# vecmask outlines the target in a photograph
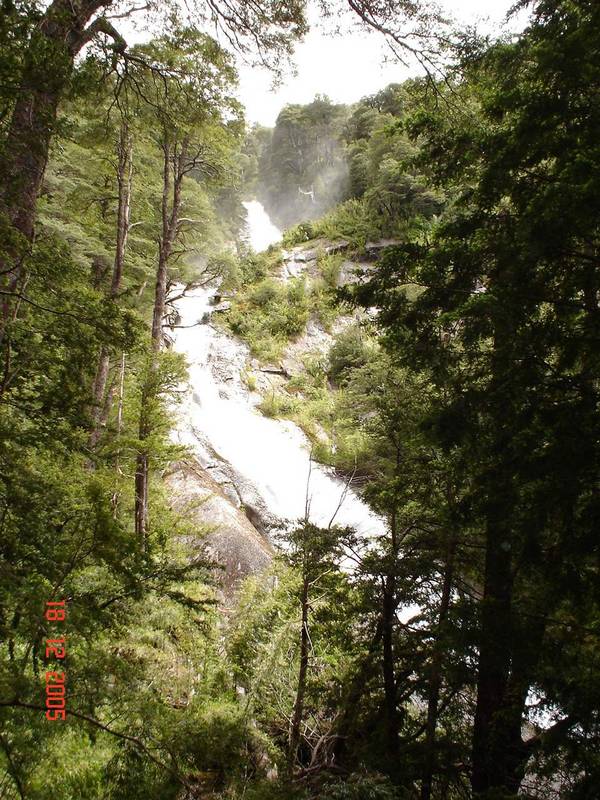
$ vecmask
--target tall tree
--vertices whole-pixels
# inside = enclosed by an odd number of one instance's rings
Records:
[[[110,284],[109,297],[114,301],[117,297],[121,287],[125,262],[125,256],[130,227],[131,200],[133,177],[133,135],[127,120],[123,119],[120,126],[116,147],[116,176],[118,199],[116,221],[116,236],[114,261]],[[90,439],[90,443],[93,448],[98,440],[101,424],[110,408],[110,399],[105,396],[110,364],[110,355],[107,348],[103,347],[100,352],[92,392],[92,425]]]
[[[580,691],[567,686],[573,665],[563,660],[561,677],[548,681],[549,660],[564,636],[561,623],[573,613],[592,626],[599,610],[589,594],[588,572],[598,553],[591,529],[599,511],[593,488],[598,475],[598,341],[600,334],[598,296],[598,198],[594,188],[599,167],[596,140],[600,122],[598,98],[589,91],[599,80],[597,60],[599,9],[596,2],[545,0],[536,4],[532,25],[515,45],[500,44],[474,59],[469,83],[456,88],[469,115],[422,113],[413,130],[426,138],[425,157],[437,180],[454,199],[451,208],[429,241],[418,240],[392,254],[381,271],[373,301],[382,306],[381,320],[391,343],[409,368],[424,370],[441,389],[436,426],[443,446],[460,448],[471,488],[463,524],[479,530],[484,556],[479,580],[483,590],[475,633],[478,645],[477,697],[472,746],[472,787],[477,796],[517,793],[529,761],[545,741],[548,748],[567,747],[579,724],[595,742],[598,719],[575,699]],[[529,719],[527,697],[534,688],[555,724],[523,739],[523,722]],[[569,657],[585,657],[586,645],[581,629],[570,629]],[[409,300],[401,286],[421,285],[421,294]]]
[[[240,105],[229,95],[235,80],[235,72],[227,55],[214,40],[188,29],[168,39],[163,39],[139,49],[160,73],[172,72],[169,79],[157,80],[154,73],[147,75],[147,94],[152,106],[146,110],[158,123],[153,138],[161,154],[162,176],[157,261],[150,341],[152,355],[149,375],[142,392],[139,428],[140,451],[137,460],[135,480],[135,530],[141,543],[145,543],[148,527],[149,454],[144,445],[151,432],[150,396],[155,390],[155,372],[158,367],[158,357],[163,344],[163,326],[166,309],[169,265],[174,258],[185,254],[185,230],[192,224],[201,222],[184,216],[185,201],[184,190],[186,180],[209,181],[221,172],[230,155],[228,149],[240,131]]]
[[[299,748],[302,736],[312,643],[311,636],[311,611],[317,595],[326,595],[339,572],[339,566],[343,551],[343,540],[349,538],[349,532],[331,525],[325,529],[317,527],[309,521],[308,516],[301,525],[286,536],[286,547],[285,560],[298,571],[300,585],[298,595],[300,615],[298,674],[288,736],[288,768],[294,770],[299,758]]]

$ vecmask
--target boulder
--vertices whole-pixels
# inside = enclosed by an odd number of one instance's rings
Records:
[[[234,593],[241,580],[266,568],[273,558],[273,548],[267,537],[258,531],[244,512],[247,503],[241,503],[239,508],[231,499],[231,486],[227,490],[210,476],[210,470],[205,469],[193,458],[173,465],[166,478],[171,490],[172,507],[189,518],[192,524],[197,523],[198,535],[189,537],[187,544],[201,552],[203,548],[223,567],[223,575],[218,575],[224,597],[228,598]]]

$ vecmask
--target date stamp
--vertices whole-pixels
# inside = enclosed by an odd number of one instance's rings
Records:
[[[45,689],[46,698],[45,703],[46,709],[45,716],[49,721],[66,720],[66,673],[53,670],[45,673],[46,682]],[[47,660],[63,661],[66,656],[66,639],[64,635],[46,639],[45,655]],[[57,626],[65,623],[66,617],[66,609],[65,600],[59,601],[46,601],[45,619],[49,622],[55,623]]]

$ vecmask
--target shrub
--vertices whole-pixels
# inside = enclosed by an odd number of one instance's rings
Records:
[[[298,224],[287,230],[282,237],[282,243],[284,247],[292,247],[296,245],[305,243],[315,238],[315,233],[314,224],[309,221],[305,221]]]
[[[246,255],[241,259],[240,266],[242,281],[242,285],[246,286],[257,282],[265,278],[276,270],[281,262],[281,255],[279,251],[270,251],[260,253],[256,253],[252,252]]]
[[[261,401],[257,406],[258,410],[265,416],[272,418],[292,415],[296,410],[298,406],[298,402],[290,396],[273,391],[270,395],[265,395]]]
[[[395,786],[386,777],[378,775],[353,775],[346,781],[332,783],[324,787],[320,794],[321,800],[403,800],[409,797],[405,790]]]
[[[335,207],[335,208],[315,224],[315,234],[332,240],[341,239],[347,239],[352,245],[363,246],[369,239],[380,236],[380,229],[375,218],[363,200],[351,199]]]
[[[280,300],[281,290],[281,286],[272,278],[266,278],[256,285],[252,291],[250,297],[250,301],[256,306],[265,308],[276,300]]]
[[[329,353],[329,365],[328,374],[333,381],[342,384],[350,370],[358,368],[368,363],[375,351],[374,345],[364,334],[359,325],[355,324],[347,328],[338,335]]]
[[[244,383],[250,392],[255,392],[257,388],[257,379],[254,373],[246,369],[241,376]]]
[[[318,263],[321,274],[327,287],[331,289],[336,289],[340,278],[341,270],[341,266],[343,262],[343,257],[337,253],[320,257]]]

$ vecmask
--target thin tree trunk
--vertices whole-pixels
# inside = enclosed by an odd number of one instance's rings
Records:
[[[135,502],[134,517],[135,531],[142,551],[146,550],[148,523],[148,456],[146,452],[139,452],[136,461],[135,486]],[[147,437],[148,433],[140,424],[140,439]]]
[[[131,199],[133,174],[133,142],[127,122],[122,122],[117,149],[118,160],[117,166],[118,201],[117,214],[115,256],[111,281],[110,294],[111,299],[115,300],[121,287],[130,222]],[[93,387],[92,423],[90,438],[90,447],[94,448],[98,442],[101,430],[101,419],[110,364],[109,350],[106,346],[102,346]]]
[[[303,716],[309,660],[309,648],[310,644],[309,629],[309,580],[306,576],[303,581],[301,597],[301,609],[302,619],[300,643],[300,660],[297,689],[292,718],[290,727],[288,760],[290,771],[293,767],[297,756],[300,739],[301,727]]]
[[[120,436],[122,431],[123,423],[124,386],[126,358],[125,352],[123,352],[121,359],[120,377],[119,384],[119,396],[117,416],[117,435]],[[116,466],[119,467],[119,456],[117,452],[117,457]]]
[[[168,276],[168,264],[178,232],[182,198],[181,194],[183,179],[186,173],[188,140],[184,139],[179,149],[169,143],[169,136],[165,134],[163,145],[163,186],[161,210],[162,222],[162,232],[159,243],[151,335],[152,362],[150,366],[150,374],[142,391],[139,433],[141,448],[136,459],[135,490],[135,531],[142,548],[146,546],[148,527],[148,491],[150,455],[143,444],[151,432],[152,425],[149,416],[149,407],[154,397],[155,388],[153,378],[158,366],[158,355],[163,344],[162,326],[165,313]]]
[[[399,733],[400,726],[397,709],[397,689],[395,671],[395,662],[393,640],[397,607],[395,570],[399,547],[398,542],[396,512],[394,508],[391,515],[390,523],[391,549],[391,574],[387,574],[383,579],[382,604],[382,642],[383,646],[382,661],[382,667],[384,686],[386,733],[386,748],[389,758],[393,758],[397,754]],[[396,456],[397,468],[401,460],[401,450],[397,448]]]
[[[117,437],[117,445],[115,459],[115,469],[117,485],[113,494],[111,501],[113,509],[113,516],[117,518],[120,495],[118,487],[119,476],[122,475],[120,464],[120,440],[123,424],[123,415],[124,393],[126,358],[125,352],[122,352],[121,359],[118,394],[117,417],[116,433]]]
[[[424,774],[421,787],[421,800],[430,800],[432,792],[436,758],[436,734],[442,678],[443,655],[444,649],[443,635],[450,607],[454,566],[455,541],[454,537],[450,542],[445,564],[436,635],[431,662],[430,671],[425,742],[425,757]]]
[[[396,755],[398,748],[399,724],[397,709],[397,696],[394,659],[393,637],[395,622],[396,603],[395,599],[396,591],[394,576],[387,575],[384,582],[382,605],[382,614],[383,630],[382,634],[383,646],[382,673],[383,672],[385,704],[386,734],[386,747],[388,756],[392,758]]]
[[[127,122],[125,119],[121,125],[117,149],[118,155],[117,177],[118,189],[117,229],[115,256],[111,285],[111,297],[115,298],[120,290],[123,275],[124,263],[130,225],[131,200],[133,176],[133,139]]]
[[[92,391],[93,401],[91,412],[92,418],[91,430],[89,440],[89,444],[91,448],[95,448],[100,437],[102,410],[104,406],[105,392],[110,366],[110,358],[108,350],[105,346],[102,346],[99,356],[99,360],[97,368]]]

